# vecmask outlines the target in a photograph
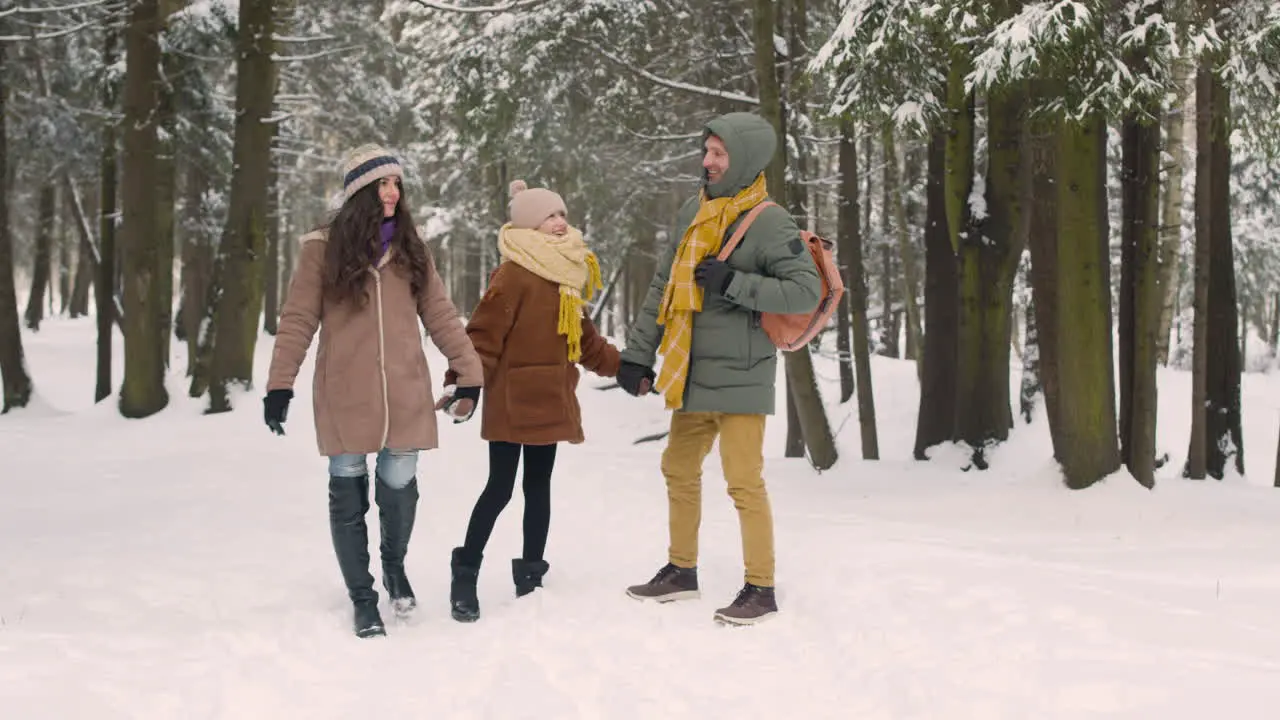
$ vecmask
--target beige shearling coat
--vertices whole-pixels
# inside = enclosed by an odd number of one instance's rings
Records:
[[[327,236],[321,230],[302,237],[299,260],[280,316],[266,389],[292,389],[297,374],[318,329],[319,337],[313,382],[313,403],[317,444],[321,456],[374,453],[385,447],[394,450],[426,450],[439,446],[431,374],[424,351],[421,327],[425,329],[458,377],[458,386],[482,386],[483,366],[433,264],[420,300],[413,297],[408,272],[390,262],[396,249],[388,249],[376,267],[369,268],[373,281],[367,284],[368,301],[359,309],[352,303],[336,303],[323,296],[323,273]]]

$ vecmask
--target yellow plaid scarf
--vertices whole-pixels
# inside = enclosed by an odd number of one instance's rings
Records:
[[[658,324],[666,327],[658,351],[664,358],[656,385],[664,394],[667,409],[679,409],[682,405],[688,374],[692,336],[693,313],[701,311],[705,292],[695,283],[694,272],[699,263],[719,250],[728,227],[744,212],[767,199],[768,191],[763,172],[754,183],[733,197],[709,199],[703,190],[698,211],[683,236],[674,258],[657,317]]]
[[[542,278],[559,284],[560,298],[557,332],[565,337],[568,345],[568,359],[572,362],[580,361],[583,308],[595,291],[603,287],[600,270],[596,256],[588,250],[580,232],[571,226],[564,237],[515,227],[508,223],[500,229],[498,246],[501,257],[517,264]]]

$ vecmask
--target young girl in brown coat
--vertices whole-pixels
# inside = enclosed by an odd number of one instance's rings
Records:
[[[401,196],[401,165],[381,147],[367,145],[352,152],[344,167],[344,203],[327,226],[303,237],[299,260],[281,313],[264,402],[265,422],[281,435],[297,373],[318,330],[319,344],[313,379],[314,418],[319,453],[329,458],[329,519],[334,550],[354,609],[354,630],[360,638],[385,634],[369,567],[368,535],[365,517],[370,505],[366,454],[376,453],[376,501],[380,514],[382,579],[397,614],[407,613],[417,604],[403,568],[419,496],[415,472],[418,452],[438,446],[435,410],[446,410],[459,421],[471,416],[483,381],[483,368]],[[422,326],[448,361],[457,391],[433,406],[430,373],[423,350]]]
[[[517,597],[533,592],[550,566],[543,558],[550,518],[550,484],[558,442],[581,443],[584,438],[576,390],[579,378],[578,363],[601,377],[615,377],[619,364],[619,352],[601,336],[583,310],[592,293],[601,287],[598,264],[579,231],[568,224],[565,204],[558,194],[543,188],[529,189],[519,180],[511,183],[510,220],[499,232],[499,248],[503,261],[491,277],[489,286],[466,328],[483,363],[485,380],[481,435],[489,444],[490,471],[487,483],[472,512],[463,545],[452,551],[451,613],[456,620],[468,622],[479,618],[476,584],[483,553],[497,519],[511,498],[521,455],[524,461],[523,554],[511,562]]]

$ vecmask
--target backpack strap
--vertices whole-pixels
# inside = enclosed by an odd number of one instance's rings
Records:
[[[749,227],[763,210],[770,206],[777,204],[770,200],[765,200],[751,209],[730,238],[722,247],[717,256],[720,261],[726,261],[729,256],[741,241]]]

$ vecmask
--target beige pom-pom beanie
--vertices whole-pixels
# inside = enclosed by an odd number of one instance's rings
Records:
[[[567,209],[561,196],[547,188],[529,188],[523,180],[516,179],[509,184],[509,212],[511,223],[516,228],[535,229],[558,211],[567,213]]]

